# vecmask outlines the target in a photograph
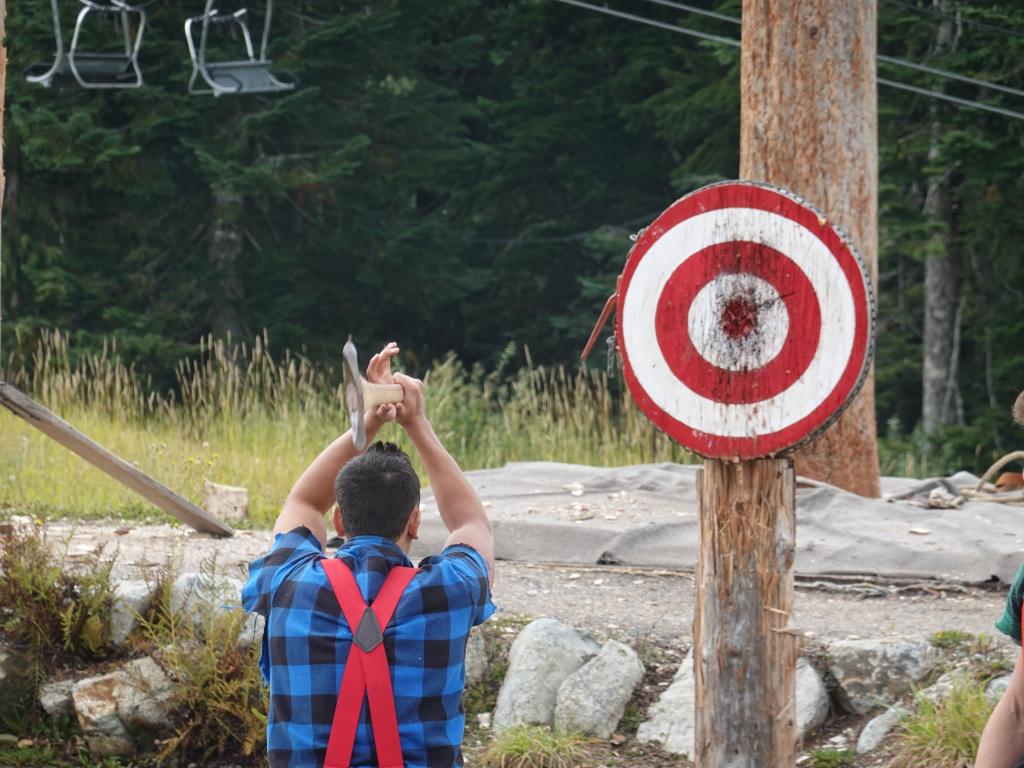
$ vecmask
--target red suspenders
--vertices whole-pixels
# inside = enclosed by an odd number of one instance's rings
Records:
[[[353,641],[341,683],[325,760],[324,768],[349,768],[364,695],[368,698],[379,768],[404,768],[391,677],[383,644],[383,629],[387,626],[404,591],[418,569],[399,566],[392,568],[371,607],[367,606],[350,569],[339,559],[323,559],[322,564],[340,605],[344,616],[353,632]]]

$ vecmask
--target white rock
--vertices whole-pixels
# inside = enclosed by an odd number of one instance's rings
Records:
[[[830,702],[827,689],[821,676],[812,664],[806,658],[800,658],[797,663],[796,676],[796,692],[797,728],[799,738],[802,739],[812,731],[822,725],[828,718],[830,707]]]
[[[248,515],[249,495],[247,488],[214,483],[207,480],[205,486],[204,509],[216,518],[223,520],[236,521],[246,519]]]
[[[566,679],[558,689],[555,710],[555,725],[565,732],[579,732],[608,739],[616,729],[628,703],[644,674],[644,666],[632,648],[617,641],[611,640],[604,644],[599,653]]]
[[[139,617],[147,611],[151,604],[153,595],[149,585],[144,581],[125,581],[116,583],[111,615],[111,641],[115,647],[123,646],[128,637],[138,624]]]
[[[986,695],[990,702],[998,702],[1009,685],[1012,678],[1012,674],[1005,674],[990,681],[986,688]]]
[[[915,695],[915,699],[922,699],[934,704],[939,704],[951,693],[959,678],[963,673],[958,674],[954,672],[945,672],[930,686],[919,691]]]
[[[894,707],[889,709],[884,713],[874,718],[865,725],[858,738],[856,745],[857,754],[861,754],[875,749],[892,729],[896,727],[902,718],[906,717],[909,713],[904,708]]]
[[[227,610],[240,609],[242,582],[234,578],[222,576],[212,576],[206,573],[186,572],[177,577],[171,589],[170,605],[171,611],[190,617],[196,626],[201,626],[206,611],[221,608]]]
[[[151,658],[143,656],[106,675],[84,679],[73,685],[71,693],[74,709],[84,736],[91,751],[108,756],[129,754],[133,749],[131,738],[144,735],[139,731],[163,731],[169,726],[169,716],[173,706],[174,685]]]
[[[265,619],[262,615],[254,613],[246,613],[243,622],[236,645],[236,647],[243,650],[255,645],[259,645],[262,641],[266,623]]]
[[[63,715],[73,714],[74,710],[71,693],[75,682],[72,678],[66,680],[50,681],[41,686],[39,693],[39,703],[43,710],[52,718],[56,719]]]
[[[670,686],[662,693],[657,702],[650,707],[647,720],[640,725],[637,734],[637,740],[644,743],[652,742],[658,744],[664,751],[685,756],[689,759],[693,759],[695,738],[695,708],[696,698],[695,689],[694,658],[692,648],[680,665]]]
[[[552,725],[558,689],[564,680],[600,651],[600,647],[592,638],[554,619],[546,618],[536,620],[525,627],[513,643],[509,655],[509,667],[499,693],[492,726],[499,730],[515,725],[533,724]]]
[[[830,646],[831,670],[841,687],[845,704],[856,713],[865,714],[880,704],[888,704],[909,690],[912,684],[919,681],[931,670],[938,658],[938,651],[926,640],[894,639],[872,640],[855,639],[835,642]]]
[[[465,680],[467,685],[478,683],[484,680],[487,673],[488,664],[485,641],[483,634],[479,628],[473,628],[468,638],[465,654]]]

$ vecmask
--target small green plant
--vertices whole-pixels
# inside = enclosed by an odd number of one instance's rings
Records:
[[[809,764],[811,768],[846,768],[854,765],[855,757],[855,753],[849,750],[841,750],[830,748],[814,750],[811,755],[811,759]]]
[[[954,630],[941,630],[934,633],[930,638],[931,644],[935,647],[944,650],[951,650],[969,643],[974,639],[974,634],[965,631],[952,629]]]
[[[485,750],[478,763],[483,768],[574,768],[587,758],[587,746],[592,741],[577,734],[565,733],[542,726],[515,726],[502,731]]]
[[[919,697],[913,714],[902,722],[902,731],[897,738],[896,750],[891,763],[892,768],[970,768],[973,764],[981,734],[993,708],[985,693],[985,683],[963,674],[955,680],[949,694],[937,704]]]
[[[158,763],[174,754],[208,758],[227,754],[249,756],[263,748],[266,723],[265,688],[258,669],[259,645],[244,647],[238,642],[248,617],[242,610],[224,608],[215,589],[197,594],[195,602],[187,606],[177,606],[172,599],[173,572],[167,571],[158,580],[153,607],[141,623],[145,637],[159,649],[155,656],[175,685],[176,729],[172,737],[163,742],[157,758]],[[202,580],[211,585],[219,580],[214,561],[203,566]]]
[[[6,695],[2,708],[17,719],[29,712],[37,690],[55,664],[66,663],[79,659],[95,660],[110,654],[110,618],[113,596],[111,577],[113,559],[104,558],[101,551],[97,552],[91,570],[71,570],[65,556],[55,554],[39,525],[11,525],[0,541],[0,633],[22,658],[24,677],[17,696]]]

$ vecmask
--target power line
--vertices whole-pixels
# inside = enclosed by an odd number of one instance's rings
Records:
[[[921,14],[950,20],[990,31],[1020,38],[1024,38],[1024,32],[974,20],[967,17],[959,17],[930,8],[923,8],[901,0],[883,0],[889,4]]]
[[[555,0],[555,1],[615,17],[735,47],[741,47],[740,41],[730,38],[713,35],[684,27],[669,24],[652,19],[576,0]],[[1024,113],[953,96],[940,92],[882,78],[876,78],[876,82],[890,87],[950,102],[958,105],[977,109],[1024,121]],[[992,87],[1002,90],[1006,88],[993,83],[969,78],[968,82],[973,82],[983,87]],[[945,76],[951,76],[955,79],[966,78],[952,73],[946,73],[942,70],[934,70],[934,73],[941,73]],[[913,65],[909,68],[919,69],[925,65]],[[906,65],[911,65],[910,61],[902,63]],[[926,71],[933,69],[929,67]]]
[[[940,99],[962,106],[979,109],[1024,121],[1024,113],[995,106],[956,97],[948,94],[882,78],[876,78],[877,82],[884,85],[922,95]]]
[[[876,60],[895,66],[923,72],[941,77],[971,84],[980,87],[999,91],[1020,97],[1024,97],[1024,90],[1014,88],[989,81],[981,80],[954,72],[933,67],[899,58],[878,54]],[[644,0],[650,3],[707,17],[737,25],[742,23],[740,18],[668,0]]]
[[[662,22],[652,19],[620,11],[575,0],[555,0],[559,2],[591,10],[608,15],[651,26],[692,36],[701,39],[740,48],[740,42],[733,39],[710,34]]]

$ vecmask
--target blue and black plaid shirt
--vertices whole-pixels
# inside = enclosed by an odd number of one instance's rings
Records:
[[[325,555],[317,538],[304,526],[276,536],[271,552],[249,564],[250,576],[242,591],[244,608],[267,618],[259,666],[270,687],[267,739],[269,765],[310,768],[323,765],[337,696],[353,636],[319,560]],[[472,547],[456,545],[423,560],[384,634],[384,646],[391,670],[401,742],[406,768],[450,768],[462,765],[464,659],[469,630],[493,614],[485,562]],[[412,565],[400,548],[387,538],[358,535],[336,553],[353,572],[365,600],[372,602],[393,565]],[[351,760],[352,766],[377,766],[376,754],[365,700]]]

